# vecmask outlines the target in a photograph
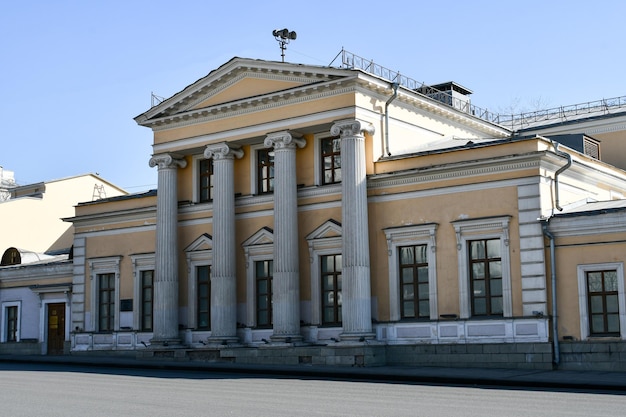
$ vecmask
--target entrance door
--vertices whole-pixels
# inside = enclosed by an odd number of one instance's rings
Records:
[[[65,303],[52,303],[48,305],[47,321],[48,325],[47,330],[48,339],[47,344],[47,353],[50,355],[59,355],[64,353],[65,329]]]

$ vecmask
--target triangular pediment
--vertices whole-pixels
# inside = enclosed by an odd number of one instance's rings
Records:
[[[192,242],[192,243],[185,248],[184,252],[190,252],[210,250],[212,249],[212,236],[205,233]]]
[[[242,246],[245,247],[263,245],[269,245],[273,244],[273,230],[268,227],[263,227],[242,243]]]
[[[350,71],[345,69],[279,62],[239,58],[234,58],[187,87],[178,93],[156,105],[146,112],[134,118],[140,125],[149,125],[150,121],[179,115],[182,117],[193,118],[195,113],[222,111],[223,108],[233,106],[246,106],[248,101],[261,100],[259,101],[275,100],[284,95],[301,94],[297,91],[310,85],[317,85],[321,83],[334,81],[340,78],[344,78],[350,76]]]
[[[333,219],[329,219],[317,228],[305,238],[308,240],[311,240],[342,237],[342,230],[341,223]]]

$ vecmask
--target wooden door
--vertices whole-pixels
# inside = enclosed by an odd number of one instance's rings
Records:
[[[53,303],[48,304],[47,321],[47,333],[48,337],[47,344],[47,353],[50,355],[59,355],[64,353],[65,329],[65,303]]]

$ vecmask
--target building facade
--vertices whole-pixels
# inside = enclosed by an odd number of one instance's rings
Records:
[[[385,71],[363,71],[353,64],[336,68],[235,58],[134,119],[154,132],[153,155],[147,162],[158,172],[158,190],[81,202],[64,220],[74,226],[72,257],[38,273],[36,265],[0,269],[0,286],[9,280],[40,301],[39,316],[44,328],[54,321],[44,316],[58,304],[65,303],[65,339],[72,354],[109,353],[260,364],[393,365],[485,366],[489,367],[626,369],[626,306],[623,274],[626,173],[587,145],[605,145],[595,133],[570,127],[568,131],[530,131],[508,126],[470,103],[470,91],[454,83],[442,84],[451,94],[398,77],[384,78]],[[3,336],[26,335],[24,324],[17,332],[14,305],[4,303]],[[46,340],[47,331],[38,330],[37,342]],[[47,288],[35,276],[48,276]],[[610,141],[620,147],[619,132]]]
[[[616,316],[609,306],[602,307],[612,330],[604,334],[583,330],[582,295],[559,279],[565,301],[552,313],[551,258],[557,265],[579,264],[579,249],[551,251],[549,242],[562,207],[575,207],[582,202],[618,200],[626,189],[626,172],[542,136],[515,136],[511,130],[466,110],[359,69],[321,67],[235,58],[134,119],[154,132],[154,154],[148,163],[158,171],[158,191],[79,204],[71,221],[75,228],[71,312],[72,352],[112,351],[248,363],[381,364],[432,364],[550,368],[565,342],[609,338],[620,347],[626,327],[623,305]],[[618,248],[608,261],[600,250],[586,263],[614,267],[623,289],[622,256]],[[553,329],[554,317],[567,316]],[[615,316],[621,330],[614,332]]]

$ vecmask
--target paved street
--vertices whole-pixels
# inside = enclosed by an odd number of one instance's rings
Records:
[[[229,373],[175,369],[108,368],[80,365],[0,362],[0,402],[3,416],[61,416],[65,417],[86,416],[140,416],[163,417],[204,415],[217,416],[472,416],[478,417],[501,416],[582,416],[622,416],[626,407],[626,396],[613,394],[549,390],[509,389],[336,380],[309,378],[264,377],[257,374]]]

